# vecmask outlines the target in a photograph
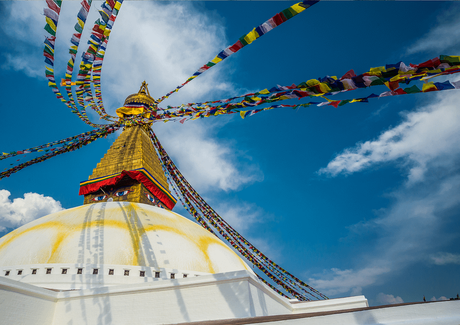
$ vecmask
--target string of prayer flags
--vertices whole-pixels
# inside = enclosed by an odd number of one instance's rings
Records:
[[[92,123],[88,118],[84,109],[81,111],[74,107],[70,101],[66,100],[60,91],[56,83],[54,73],[54,53],[55,37],[58,25],[58,18],[60,13],[62,1],[58,0],[47,0],[46,2],[48,7],[44,11],[46,22],[45,29],[50,35],[44,41],[45,46],[43,54],[44,54],[46,66],[45,67],[45,75],[48,80],[48,85],[55,94],[56,98],[60,99],[65,104],[71,109],[71,112],[76,114],[82,121],[91,126],[96,128],[101,125]],[[77,49],[75,47],[75,55]]]
[[[291,105],[281,104],[268,106],[260,109],[250,110],[246,111],[242,110],[236,110],[219,113],[212,114],[212,110],[205,114],[200,114],[203,112],[198,112],[196,116],[202,117],[206,117],[218,115],[239,113],[242,119],[260,112],[278,108],[291,108],[295,109],[300,107],[315,106],[319,107],[328,106],[332,106],[336,108],[343,106],[350,103],[365,103],[369,102],[369,99],[418,93],[456,89],[460,89],[460,81],[454,82],[446,80],[448,81],[423,84],[423,88],[421,89],[415,85],[405,88],[399,88],[392,91],[386,91],[378,95],[373,93],[365,97],[339,100],[330,100],[326,97],[327,101],[311,101],[303,104]]]
[[[92,30],[89,42],[90,46],[84,57],[87,61],[85,67],[86,69],[91,63],[91,66],[86,73],[87,76],[84,82],[84,88],[89,96],[85,98],[93,109],[99,114],[101,118],[110,121],[113,116],[109,116],[106,112],[103,105],[101,92],[100,81],[102,66],[110,34],[122,4],[123,0],[114,1],[112,0],[107,0],[101,5],[102,10],[99,11],[101,18],[97,20]],[[91,84],[94,85],[95,96],[93,97],[91,89]],[[90,72],[92,72],[92,81],[89,77]],[[81,66],[79,71],[85,71]]]
[[[48,150],[44,150],[46,153],[43,155],[18,165],[0,173],[0,180],[27,167],[49,159],[58,155],[68,152],[76,150],[91,143],[99,138],[104,137],[118,130],[122,126],[116,125],[109,125],[93,131],[91,135],[85,134],[81,134],[78,138],[74,137],[73,138],[74,141],[70,141],[66,143],[66,145],[57,148],[53,148]]]
[[[183,176],[177,168],[161,145],[153,131],[150,130],[150,136],[159,157],[163,169],[171,186],[178,195],[180,200],[186,209],[197,221],[201,225],[215,235],[219,234],[224,239],[239,253],[262,272],[265,276],[279,286],[283,288],[284,292],[277,289],[270,283],[266,280],[262,278],[264,283],[268,285],[281,295],[285,296],[289,295],[300,300],[323,299],[327,299],[326,296],[291,274],[272,261],[244,238],[213,210],[193,188]]]
[[[284,10],[272,17],[270,19],[258,26],[248,33],[239,38],[237,42],[223,50],[213,59],[199,69],[183,83],[159,99],[158,102],[160,102],[167,98],[173,93],[178,91],[188,83],[197,77],[201,74],[228,57],[267,33],[278,26],[297,15],[318,2],[319,0],[314,1],[305,1],[297,3]]]
[[[79,11],[77,15],[77,22],[74,27],[76,33],[73,34],[71,38],[71,47],[69,50],[70,58],[67,64],[65,78],[61,84],[63,86],[64,86],[67,94],[68,100],[66,103],[71,110],[80,111],[75,102],[74,95],[73,95],[71,86],[75,85],[76,86],[78,82],[72,82],[72,75],[74,70],[74,66],[77,52],[80,44],[81,36],[85,26],[87,16],[93,0],[83,0]]]
[[[384,67],[372,68],[367,72],[357,76],[352,69],[340,78],[327,76],[319,79],[311,79],[297,85],[285,86],[277,86],[257,92],[220,100],[195,103],[183,104],[177,107],[169,107],[165,109],[158,109],[152,120],[174,121],[180,118],[181,124],[187,120],[234,113],[239,112],[242,119],[264,110],[280,107],[294,107],[298,105],[278,106],[272,106],[262,109],[249,109],[262,105],[290,99],[298,99],[320,97],[327,99],[329,103],[325,102],[308,102],[311,104],[320,106],[329,105],[337,107],[356,102],[365,102],[372,97],[341,100],[329,100],[328,97],[358,89],[384,85],[390,90],[376,97],[392,96],[409,93],[435,91],[455,89],[455,85],[447,81],[443,84],[437,83],[425,83],[428,79],[460,72],[460,65],[454,65],[459,61],[458,57],[444,55],[417,65],[412,64],[408,66],[401,62],[394,64],[388,64]],[[416,81],[426,81],[421,90],[416,87],[401,88],[400,85],[406,85]]]
[[[65,145],[71,143],[71,142],[85,139],[97,136],[99,134],[105,134],[106,130],[110,130],[114,127],[112,125],[108,125],[98,129],[94,129],[74,136],[59,140],[48,143],[42,145],[21,150],[13,152],[5,153],[3,152],[0,156],[0,160],[8,158],[14,157],[21,154],[26,154],[36,152],[48,151],[52,147],[58,145],[64,144]]]

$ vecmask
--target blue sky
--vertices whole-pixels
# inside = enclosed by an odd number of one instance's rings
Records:
[[[367,104],[359,103],[333,108],[279,109],[261,113],[243,120],[238,116],[222,116],[180,123],[156,123],[154,128],[166,149],[192,184],[217,211],[263,251],[288,270],[331,297],[365,294],[372,305],[400,302],[420,301],[424,295],[429,299],[455,296],[460,289],[459,213],[460,209],[459,130],[460,114],[456,106],[460,96],[456,90],[378,99]],[[352,69],[359,74],[370,68],[396,62],[419,63],[443,54],[459,55],[460,4],[455,2],[328,2],[320,3],[272,31],[190,83],[164,103],[169,104],[218,99],[280,85],[288,85],[328,75],[340,76]],[[153,97],[160,97],[188,78],[192,73],[241,36],[291,4],[287,2],[185,2],[181,3],[129,1],[124,3],[112,34],[102,72],[102,89],[105,106],[112,114],[129,94],[136,92],[145,79]],[[45,80],[42,46],[45,33],[42,1],[14,2],[1,1],[0,18],[5,22],[0,30],[0,64],[2,99],[0,106],[2,117],[0,150],[6,152],[20,150],[91,130],[54,97]],[[81,205],[84,199],[78,196],[79,182],[86,179],[117,136],[113,135],[78,150],[27,168],[0,182],[0,226],[5,233],[29,221],[59,209]],[[79,2],[64,2],[56,48],[57,78],[63,77],[70,37]],[[3,160],[0,164],[2,170],[16,161]],[[369,92],[356,90],[353,94],[359,97]],[[95,21],[97,14],[93,11],[87,22]],[[383,93],[384,88],[370,90]],[[178,206],[177,212],[186,215]]]

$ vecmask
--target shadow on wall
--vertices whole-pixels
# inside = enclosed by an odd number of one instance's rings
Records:
[[[79,250],[76,268],[84,264],[104,265],[104,229],[105,211],[106,203],[103,203],[97,211],[97,216],[93,204],[87,210],[80,234],[79,244]],[[93,293],[99,293],[92,299],[91,304],[99,306],[98,324],[103,325],[108,325],[112,323],[112,317],[110,299],[108,295],[100,295],[100,293],[108,292],[108,288],[99,288],[100,280],[104,281],[105,274],[101,273],[96,277],[90,273],[72,275],[73,283],[76,283],[76,277],[86,277],[85,281],[80,281],[83,283],[89,283],[92,288]],[[80,299],[81,319],[77,320],[79,324],[89,324],[85,305],[86,299]],[[65,300],[65,314],[72,314],[72,300]],[[75,325],[72,316],[66,325]],[[69,297],[70,292],[64,292],[64,297]],[[93,227],[89,226],[93,223]]]

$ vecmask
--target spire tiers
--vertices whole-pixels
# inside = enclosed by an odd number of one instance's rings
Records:
[[[90,180],[113,174],[120,173],[124,170],[132,170],[141,168],[145,168],[149,173],[159,181],[162,186],[168,187],[167,181],[162,169],[159,161],[148,134],[142,126],[132,126],[126,128],[113,144],[108,151],[97,165],[92,174],[89,178]]]

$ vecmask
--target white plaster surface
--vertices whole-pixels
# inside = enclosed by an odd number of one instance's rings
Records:
[[[159,269],[142,266],[110,265],[84,264],[33,264],[31,265],[9,266],[0,268],[0,277],[4,277],[10,279],[42,287],[61,290],[80,289],[87,289],[108,286],[115,286],[123,284],[129,284],[153,282],[171,279],[173,273],[175,279],[187,277],[195,277],[210,274],[202,272],[194,272],[185,270],[158,268]],[[159,272],[159,278],[156,278],[156,272]],[[77,274],[79,269],[81,269],[81,274]],[[94,270],[97,270],[97,274],[94,274]],[[8,276],[5,275],[8,270],[9,272]],[[142,270],[144,276],[140,276]],[[47,270],[51,270],[48,275]],[[64,275],[62,270],[66,270]],[[21,271],[20,275],[17,273]]]
[[[15,324],[30,324],[18,310],[23,310],[25,315],[31,315],[39,310],[45,320],[36,324],[163,324],[230,319],[263,316],[293,314],[294,308],[290,301],[280,296],[258,281],[254,275],[246,270],[221,274],[214,274],[170,280],[78,290],[60,291],[48,290],[2,277],[0,279],[0,299],[9,303],[0,305],[0,319],[9,319]],[[344,299],[334,299],[328,302],[330,306],[349,307]],[[367,300],[362,297],[360,307],[367,307]],[[303,307],[307,312],[313,312],[317,309],[313,308]],[[21,307],[10,308],[10,305]]]
[[[100,267],[107,265],[141,266],[158,270],[178,270],[182,273],[213,274],[243,270],[252,271],[243,260],[218,238],[195,223],[171,211],[148,205],[126,202],[114,202],[86,205],[58,212],[33,221],[0,238],[0,276],[4,276],[6,270],[12,269],[10,276],[15,275],[18,267],[27,268],[31,265],[53,265],[57,268],[67,265],[96,265]]]
[[[231,323],[232,319],[245,318],[245,324],[251,324],[251,317],[257,317],[258,323],[262,319],[264,324],[360,325],[383,324],[393,325],[414,324],[460,324],[460,301],[449,301],[371,309],[367,309],[367,300],[362,296],[301,303],[293,303],[275,293],[246,271],[204,275],[199,277],[160,281],[149,283],[66,291],[52,291],[2,277],[0,281],[0,324],[47,324],[51,325],[72,324],[100,325],[109,324],[169,324],[219,320]],[[310,317],[305,317],[309,314],[334,310],[345,310],[346,312],[335,314]],[[283,317],[283,315],[302,318],[270,320],[270,316]],[[365,310],[349,311],[354,308],[365,308]]]

